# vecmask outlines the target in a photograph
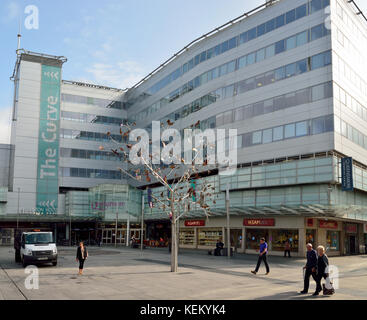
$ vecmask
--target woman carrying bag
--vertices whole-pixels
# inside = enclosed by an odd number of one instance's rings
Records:
[[[82,241],[81,241],[77,250],[76,261],[79,262],[79,275],[82,275],[83,273],[83,269],[85,260],[88,258],[88,252]]]

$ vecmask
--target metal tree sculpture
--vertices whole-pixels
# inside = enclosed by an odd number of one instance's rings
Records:
[[[133,165],[128,153],[133,148],[133,144],[119,142],[114,139],[109,131],[107,134],[117,147],[115,149],[111,149],[112,153],[118,156],[128,164],[128,168],[118,168],[124,175],[138,182],[149,184],[153,182],[152,179],[157,183],[166,189],[166,195],[163,191],[157,196],[150,194],[156,206],[169,216],[171,223],[171,272],[177,272],[178,266],[178,247],[177,226],[179,219],[189,212],[194,204],[203,210],[207,218],[211,215],[209,203],[216,203],[215,186],[208,183],[205,179],[201,179],[199,184],[197,181],[200,177],[200,173],[204,172],[209,173],[207,160],[203,160],[202,164],[196,164],[196,160],[199,155],[203,155],[198,151],[203,149],[203,139],[197,148],[191,148],[195,155],[188,165],[186,160],[179,155],[179,163],[163,164],[159,160],[159,164],[154,164],[152,160],[156,154],[140,150],[137,154],[139,158],[140,165]],[[134,129],[136,123],[126,123],[120,125],[120,135],[124,141]],[[175,124],[168,119],[165,126],[162,122],[160,126],[164,129],[172,127]],[[199,120],[195,125],[191,125],[190,128],[201,126]],[[207,148],[216,148],[212,145],[207,145]],[[162,140],[161,144],[165,147],[166,143]],[[149,145],[152,145],[152,140],[149,138]],[[99,150],[105,150],[102,145]],[[143,156],[148,154],[149,159]]]

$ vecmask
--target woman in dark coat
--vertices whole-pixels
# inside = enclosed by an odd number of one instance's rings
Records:
[[[80,242],[79,246],[77,250],[76,259],[77,263],[79,260],[79,275],[82,275],[83,273],[83,271],[84,263],[88,256],[88,252],[83,242]]]
[[[325,253],[325,248],[322,246],[318,246],[317,250],[318,254],[317,267],[317,274],[315,278],[316,284],[316,290],[314,294],[312,295],[319,295],[319,294],[322,290],[321,282],[322,278],[327,278],[328,276],[328,271],[329,263],[328,258]]]

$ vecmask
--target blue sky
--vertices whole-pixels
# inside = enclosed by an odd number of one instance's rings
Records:
[[[69,59],[63,69],[63,79],[85,81],[121,88],[130,87],[176,52],[195,38],[263,3],[264,0],[109,0],[102,1],[98,0],[1,0],[0,9],[0,39],[1,43],[0,58],[0,143],[7,142],[10,131],[8,127],[13,90],[12,83],[9,79],[14,66],[19,22],[22,26],[22,37],[21,48],[32,51],[65,56]],[[27,5],[35,5],[39,10],[39,30],[28,30],[23,26],[26,15],[24,11]],[[361,7],[367,7],[365,3]]]

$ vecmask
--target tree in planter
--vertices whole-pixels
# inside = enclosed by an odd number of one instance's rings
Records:
[[[149,196],[153,199],[148,199],[149,203],[155,201],[155,205],[169,216],[171,223],[171,272],[177,272],[178,264],[178,247],[177,226],[178,220],[193,208],[203,210],[207,218],[211,215],[209,203],[215,204],[216,193],[214,193],[215,187],[209,183],[206,179],[199,179],[203,173],[210,174],[207,158],[202,161],[204,140],[202,138],[196,149],[190,146],[190,150],[192,160],[190,161],[181,157],[181,141],[178,143],[177,131],[168,129],[174,123],[167,119],[167,128],[162,123],[159,127],[167,129],[168,135],[161,139],[172,137],[174,141],[167,144],[159,138],[153,141],[145,136],[144,132],[134,133],[133,127],[137,124],[122,124],[120,128],[120,134],[123,140],[131,134],[130,139],[134,140],[138,143],[134,146],[131,144],[119,142],[108,132],[107,134],[117,147],[116,149],[111,149],[112,153],[119,157],[127,164],[127,168],[118,168],[124,175],[139,182],[152,183],[153,178],[156,183],[163,187],[164,191],[153,195],[150,189]],[[153,145],[159,142],[159,152],[153,151]],[[207,149],[216,147],[212,144],[207,144]],[[191,126],[197,128],[200,124],[200,120],[196,124]],[[163,145],[162,158],[160,152],[161,144]],[[173,162],[167,165],[162,165],[162,161],[166,163]],[[135,157],[131,157],[131,152],[135,153]],[[105,150],[102,145],[99,150]],[[194,137],[189,135],[188,139]],[[144,138],[146,143],[142,143]]]

